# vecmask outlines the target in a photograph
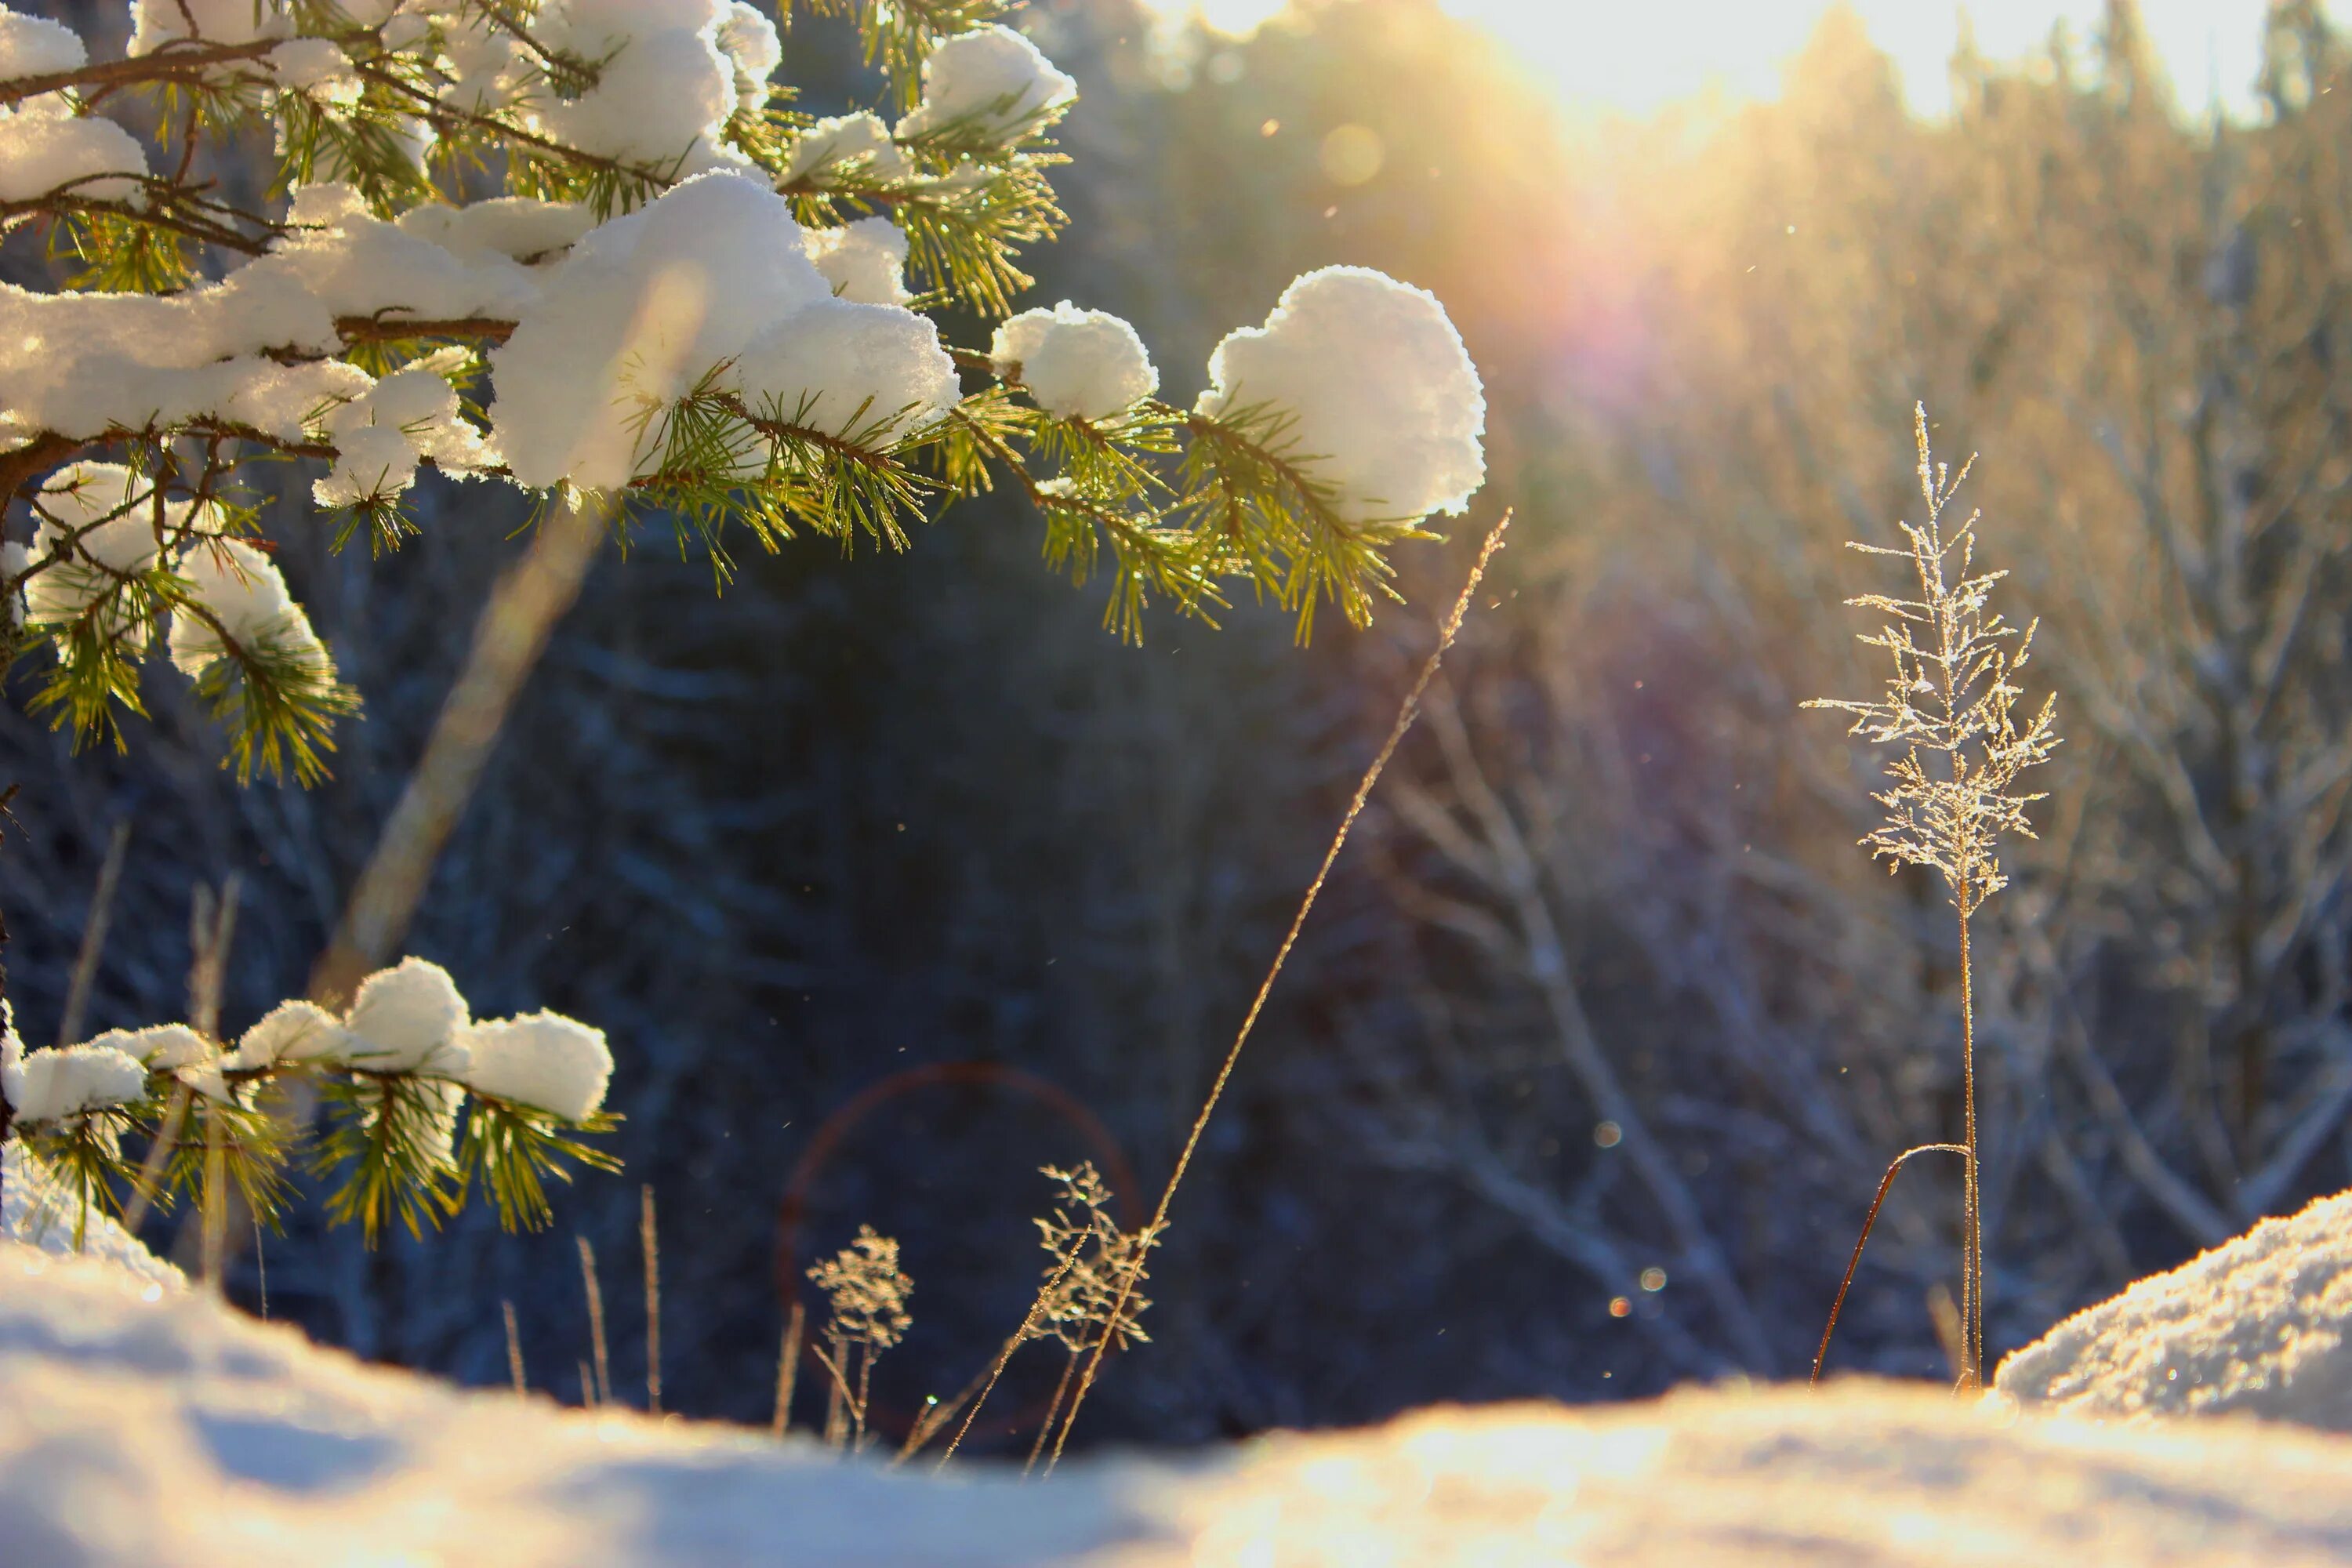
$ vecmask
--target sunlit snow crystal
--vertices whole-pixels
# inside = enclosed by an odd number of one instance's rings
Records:
[[[1263,406],[1291,421],[1283,437],[1288,452],[1314,475],[1337,488],[1339,510],[1353,521],[1418,520],[1433,511],[1458,513],[1483,480],[1484,395],[1477,373],[1440,301],[1425,291],[1361,267],[1333,267],[1303,275],[1290,284],[1262,327],[1236,331],[1218,344],[1210,363],[1211,387],[1198,399],[1199,412],[1219,416]]]
[[[75,70],[87,62],[87,49],[77,33],[59,23],[0,6],[0,79],[15,79]]]
[[[1108,312],[1079,309],[1066,300],[1051,310],[1032,310],[1012,317],[997,327],[992,346],[992,362],[1000,375],[1019,379],[1040,406],[1065,418],[1102,419],[1123,411],[1158,389],[1158,374],[1139,335],[1128,322]]]
[[[463,1067],[460,1037],[469,1023],[467,1005],[447,972],[429,961],[413,957],[369,976],[360,985],[344,1026],[354,1038],[350,1058],[356,1067],[397,1073],[426,1067],[441,1072]]]
[[[614,1062],[603,1032],[551,1012],[541,1013],[474,1026],[466,1037],[468,1060],[465,1082],[478,1094],[541,1110],[571,1122],[584,1121],[601,1108]]]
[[[717,173],[685,181],[643,208],[607,222],[584,236],[503,346],[490,353],[496,397],[490,410],[494,438],[518,484],[543,489],[567,478],[585,489],[619,489],[646,458],[649,418],[774,323],[803,306],[831,298],[831,286],[808,259],[788,201],[761,184],[733,174]]]
[[[938,45],[924,61],[922,101],[896,128],[901,139],[969,128],[995,137],[1046,121],[1076,99],[1076,82],[1054,66],[1023,34],[994,25],[950,37]]]
[[[909,298],[902,275],[908,253],[908,237],[887,218],[875,216],[835,227],[808,229],[803,236],[806,253],[839,298],[858,303],[904,305]]]

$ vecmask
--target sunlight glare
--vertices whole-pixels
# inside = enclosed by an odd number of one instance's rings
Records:
[[[1676,5],[1626,5],[1622,0],[1438,0],[1444,11],[1491,31],[1509,58],[1552,89],[1570,112],[1650,114],[1677,100],[1712,90],[1734,99],[1769,100],[1778,95],[1782,72],[1828,9],[1828,0],[1687,0]],[[1965,10],[1980,51],[1996,59],[2016,58],[2040,47],[2062,21],[2081,49],[2099,25],[2105,0],[1847,0],[1878,46],[1895,58],[1911,107],[1932,115],[1949,107],[1948,68]],[[2199,111],[2219,102],[2237,110],[2249,105],[2267,0],[2140,0],[2143,17],[2186,108]],[[1219,33],[1244,37],[1284,9],[1285,0],[1147,0],[1166,16],[1195,14]]]

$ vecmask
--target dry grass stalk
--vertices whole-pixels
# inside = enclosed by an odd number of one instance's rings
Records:
[[[659,1259],[655,1193],[650,1184],[641,1185],[641,1218],[640,1236],[644,1267],[644,1280],[646,1323],[646,1387],[648,1413],[661,1414],[661,1362]]]
[[[1113,1194],[1090,1161],[1070,1171],[1044,1166],[1040,1172],[1061,1186],[1062,1193],[1048,1216],[1035,1219],[1041,1245],[1053,1259],[1045,1271],[1045,1280],[1020,1325],[1000,1348],[961,1426],[934,1468],[943,1468],[961,1446],[1014,1353],[1027,1342],[1050,1336],[1062,1340],[1074,1359],[1086,1346],[1089,1324],[1109,1331],[1115,1321],[1123,1324],[1118,1342],[1149,1340],[1137,1323],[1150,1301],[1138,1296],[1118,1304],[1117,1318],[1110,1313],[1117,1282],[1135,1249],[1149,1249],[1142,1237],[1125,1237],[1110,1213]],[[1071,1373],[1066,1366],[1038,1435],[1040,1444],[1052,1426]]]
[[[1924,523],[1902,522],[1905,549],[1851,543],[1860,552],[1908,561],[1918,597],[1865,595],[1846,603],[1887,616],[1879,632],[1859,640],[1889,655],[1893,667],[1882,697],[1867,700],[1820,700],[1804,705],[1853,714],[1850,732],[1901,752],[1887,766],[1888,789],[1873,796],[1886,811],[1885,821],[1860,841],[1894,870],[1914,864],[1941,875],[1958,916],[1962,1033],[1964,1184],[1961,1387],[1980,1387],[1984,1350],[1983,1248],[1975,1067],[1971,920],[1985,900],[2007,885],[1997,858],[2004,834],[2034,837],[2025,808],[2042,796],[2019,791],[2021,774],[2047,759],[2056,745],[2053,696],[2021,725],[2016,677],[2028,662],[2034,626],[2014,627],[1990,607],[1991,591],[2007,573],[1974,570],[1976,512],[1947,534],[1944,519],[1974,459],[1955,474],[1933,458],[1923,403],[1915,408],[1917,477],[1927,512]],[[1890,1181],[1907,1153],[1888,1168]]]
[[[1391,730],[1360,780],[1211,1085],[1144,1235],[1155,1238],[1165,1231],[1175,1195],[1275,984],[1353,827],[1371,793],[1417,716],[1423,697],[1461,628],[1476,591],[1510,524],[1513,514],[1507,510],[1487,533],[1464,587],[1441,627],[1438,640],[1400,706]],[[1117,1334],[1108,1326],[1091,1345],[1052,1448],[1046,1474],[1057,1465],[1077,1416]],[[1108,1310],[1109,1325],[1120,1323],[1150,1249],[1139,1247],[1128,1268],[1121,1270]]]
[[[590,1387],[590,1403],[599,1406],[610,1404],[609,1359],[604,1310],[593,1245],[583,1235],[576,1237],[590,1321],[594,1378]]]
[[[101,867],[81,943],[79,948],[56,1042],[61,1047],[76,1042],[79,1037],[110,922],[111,909],[126,859],[131,826],[128,818],[115,823]]]
[[[796,1299],[791,1305],[779,1354],[772,1431],[773,1436],[782,1437],[788,1429],[791,1406],[795,1390],[805,1323],[805,1310]]]
[[[510,1299],[501,1302],[511,1384],[518,1397],[527,1394],[527,1382],[515,1309]]]

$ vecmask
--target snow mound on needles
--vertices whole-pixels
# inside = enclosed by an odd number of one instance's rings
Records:
[[[2063,1321],[2039,1342],[2007,1357],[1996,1373],[1995,1387],[2015,1397],[2089,1416],[2242,1414],[2352,1433],[2352,1191],[2315,1202],[2294,1216],[2269,1220],[2171,1272],[2141,1279],[2120,1295]]]
[[[1566,1563],[1699,1568],[1726,1564],[1975,1565],[2352,1568],[2352,1439],[2253,1423],[2102,1424],[2023,1415],[2007,1400],[1956,1401],[1941,1391],[1855,1381],[1828,1389],[1694,1389],[1654,1403],[1580,1410],[1549,1405],[1431,1410],[1361,1432],[1276,1436],[1182,1459],[1087,1458],[1040,1486],[989,1465],[898,1469],[719,1426],[560,1411],[542,1398],[454,1388],[315,1348],[292,1331],[247,1320],[196,1291],[162,1289],[123,1263],[0,1246],[0,1557],[13,1568],[307,1568],[341,1563],[498,1563],[501,1568],[733,1568],[757,1563],[804,1568],[1171,1568],[1211,1562],[1278,1568],[1517,1568]]]

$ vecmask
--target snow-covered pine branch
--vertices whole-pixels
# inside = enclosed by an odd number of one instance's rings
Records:
[[[509,1227],[547,1224],[546,1179],[568,1180],[572,1164],[616,1169],[611,1156],[581,1140],[616,1124],[603,1105],[613,1058],[601,1032],[552,1013],[478,1023],[446,972],[413,957],[367,978],[340,1016],[302,999],[283,1003],[228,1046],[179,1024],[107,1032],[82,1045],[26,1052],[11,1022],[0,1037],[0,1079],[14,1134],[78,1205],[71,1220],[79,1235],[91,1212],[118,1213],[134,1192],[165,1204],[199,1188],[205,1155],[216,1148],[258,1219],[275,1220],[289,1152],[267,1104],[272,1089],[299,1075],[316,1086],[331,1112],[313,1163],[339,1180],[329,1206],[337,1219],[360,1221],[373,1240],[395,1217],[415,1232],[461,1205],[477,1178]],[[141,1158],[125,1154],[126,1136],[146,1143]]]
[[[1051,134],[1079,89],[1006,20],[1006,0],[840,1],[891,85],[877,108],[820,121],[794,110],[773,22],[740,0],[136,0],[128,55],[95,61],[70,28],[0,7],[0,227],[41,226],[80,267],[63,289],[0,287],[0,489],[33,510],[36,533],[0,557],[16,655],[49,650],[37,701],[80,738],[119,737],[119,715],[141,710],[142,661],[162,645],[224,722],[237,769],[317,778],[355,698],[275,569],[238,475],[260,457],[316,464],[312,495],[343,539],[398,544],[419,470],[513,484],[549,500],[598,490],[700,537],[722,573],[736,524],[771,549],[799,530],[905,543],[907,524],[958,496],[1009,479],[1041,510],[1049,562],[1084,580],[1109,559],[1112,624],[1131,636],[1151,599],[1203,613],[1237,577],[1298,613],[1303,636],[1322,599],[1361,623],[1390,574],[1386,550],[1476,486],[1483,409],[1475,373],[1434,300],[1372,273],[1337,268],[1296,283],[1265,325],[1228,339],[1191,410],[1152,402],[1160,376],[1132,328],[1075,305],[1013,315],[1021,250],[1059,232]],[[268,201],[240,207],[191,171],[189,150],[258,126],[273,132],[277,171]],[[1005,321],[988,353],[945,346],[926,310],[952,300]],[[107,113],[143,98],[165,134],[152,152]]]

